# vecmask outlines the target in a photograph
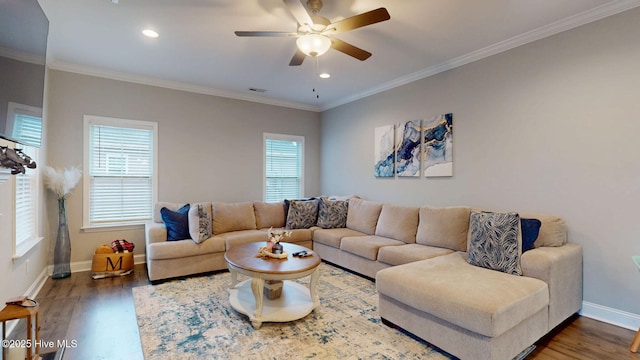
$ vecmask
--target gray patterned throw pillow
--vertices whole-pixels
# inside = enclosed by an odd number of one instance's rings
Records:
[[[519,215],[515,213],[472,212],[470,216],[470,224],[469,228],[470,236],[467,263],[474,265],[515,275],[522,275],[522,271],[520,265],[521,243],[520,229],[519,226],[520,222]]]
[[[308,229],[316,224],[318,209],[318,200],[313,200],[305,201],[291,200],[289,203],[289,207],[287,217],[286,228],[291,229]]]
[[[191,237],[196,243],[200,243],[208,239],[212,236],[212,222],[211,205],[207,203],[208,204],[198,204],[192,207],[189,212],[189,230]]]
[[[342,228],[346,227],[346,223],[348,207],[348,201],[344,200],[329,200],[321,197],[318,212],[317,226],[327,229],[330,228]]]

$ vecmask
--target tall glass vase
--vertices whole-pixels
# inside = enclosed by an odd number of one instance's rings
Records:
[[[55,279],[60,279],[68,277],[71,275],[70,264],[71,246],[67,221],[66,204],[66,199],[61,197],[58,201],[58,214],[59,224],[54,253],[54,268],[52,278]]]

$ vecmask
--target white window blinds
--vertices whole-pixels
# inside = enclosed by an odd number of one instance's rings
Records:
[[[265,202],[277,202],[285,199],[300,198],[303,194],[303,159],[304,137],[274,134],[265,134],[264,138],[265,150]]]
[[[24,143],[38,147],[42,146],[41,145],[42,123],[42,118],[37,116],[33,116],[25,114],[15,114],[12,137],[19,140]]]
[[[28,169],[24,174],[16,175],[15,180],[15,243],[17,248],[22,243],[36,238],[37,218],[36,214],[37,208],[38,169]],[[32,160],[37,161],[37,149],[29,147],[25,147],[21,150],[26,154],[30,156]]]
[[[154,176],[155,166],[155,149],[154,145],[155,137],[155,122],[144,126],[145,122],[120,120],[112,124],[108,121],[92,118],[88,123],[88,163],[89,175],[88,214],[85,214],[85,227],[96,227],[114,225],[125,225],[142,223],[151,219],[155,192]]]

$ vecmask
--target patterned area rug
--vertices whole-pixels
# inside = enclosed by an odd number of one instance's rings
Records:
[[[456,358],[383,324],[377,312],[377,294],[373,282],[322,262],[320,279],[317,287],[321,305],[305,318],[287,323],[265,323],[256,331],[245,316],[234,311],[229,305],[228,294],[230,276],[228,272],[133,288],[134,300],[144,355],[146,360],[159,359],[349,359],[453,359]],[[299,281],[306,284],[309,278]]]

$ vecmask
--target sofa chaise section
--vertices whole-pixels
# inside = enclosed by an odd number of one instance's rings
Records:
[[[465,359],[511,359],[530,346],[564,320],[580,309],[582,298],[582,251],[579,245],[566,243],[566,227],[561,219],[548,215],[538,215],[542,225],[534,249],[522,253],[520,257],[522,276],[515,275],[470,264],[467,260],[469,254],[460,250],[445,255],[392,267],[379,271],[376,276],[376,284],[379,295],[379,311],[382,319],[406,330],[456,356]]]

